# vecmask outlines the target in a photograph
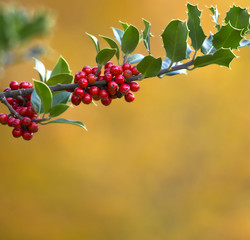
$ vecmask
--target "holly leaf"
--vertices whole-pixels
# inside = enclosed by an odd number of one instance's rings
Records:
[[[134,55],[130,55],[127,59],[127,62],[131,64],[137,63],[141,61],[144,57],[142,54],[132,54]]]
[[[61,56],[58,61],[54,68],[53,69],[51,73],[50,77],[52,77],[56,75],[65,73],[68,74],[71,72],[69,68],[69,66],[66,60]]]
[[[99,43],[98,39],[94,36],[88,33],[86,33],[91,39],[93,42],[95,46],[97,53],[99,53],[100,49]]]
[[[179,20],[172,20],[167,26],[161,36],[163,40],[164,47],[166,52],[166,56],[173,62],[177,62],[182,60],[186,58],[187,42],[188,31],[187,24],[186,22]]]
[[[237,49],[240,45],[240,41],[244,38],[241,35],[242,30],[234,28],[229,22],[227,25],[221,27],[220,31],[217,32],[213,37],[213,45],[216,49],[225,48]]]
[[[240,47],[250,47],[250,40],[246,40],[246,39],[240,42]]]
[[[188,43],[187,44],[186,57],[186,59],[189,59],[190,57],[190,55],[193,51]]]
[[[116,51],[116,49],[108,48],[104,48],[106,49],[102,49],[97,55],[96,58],[96,62],[100,65],[104,65],[115,55]]]
[[[213,41],[213,36],[210,32],[210,34],[209,38],[205,39],[205,40],[202,45],[201,50],[201,52],[205,55],[209,54],[213,54],[216,50],[213,45],[212,39]]]
[[[116,57],[119,63],[119,61],[120,53],[119,48],[116,42],[112,39],[108,37],[100,35],[110,46],[111,48],[116,49]]]
[[[144,44],[146,48],[150,55],[150,38],[151,34],[150,33],[151,23],[144,19],[143,20],[145,27],[142,34]]]
[[[159,77],[160,78],[162,78],[167,75],[167,76],[171,76],[184,73],[185,74],[187,74],[187,70],[185,69],[181,69],[179,70],[173,71],[161,74]],[[161,70],[165,70],[170,66],[171,62],[172,61],[168,58],[166,58],[166,59],[162,61],[162,63]]]
[[[126,29],[130,26],[128,24],[121,21],[118,22],[120,22],[122,26],[124,31],[126,31]]]
[[[215,26],[218,31],[220,30],[220,23],[219,25],[218,20],[220,15],[218,11],[217,7],[215,7],[211,6],[209,9],[212,13],[212,15],[213,13],[212,18],[216,25]]]
[[[215,64],[217,64],[223,66],[229,67],[230,64],[232,60],[236,57],[230,49],[218,49],[213,55],[209,55],[199,56],[195,59],[194,63],[194,67],[196,68],[200,67],[204,67],[208,65]]]
[[[67,104],[69,102],[71,94],[71,92],[61,92],[57,94],[58,95],[53,96],[52,103],[52,107],[58,104]]]
[[[60,83],[61,84],[69,84],[73,82],[73,76],[69,74],[60,74],[56,75],[48,79],[47,84],[49,86],[55,85]]]
[[[145,57],[141,61],[137,66],[138,71],[141,73],[142,73],[142,78],[149,77],[153,77],[158,75],[161,69],[162,61],[163,60],[159,57],[160,58],[154,58],[153,56],[149,55]]]
[[[46,70],[44,64],[42,62],[35,58],[33,58],[35,61],[35,65],[34,69],[39,73],[40,80],[43,82],[47,81],[46,80]]]
[[[122,30],[114,28],[112,28],[115,39],[117,40],[120,45],[121,45],[121,40],[123,36],[124,32]]]
[[[121,48],[124,54],[127,55],[132,53],[136,48],[139,42],[140,35],[138,29],[132,25],[130,25],[126,30],[123,35],[122,39],[121,40]]]
[[[45,124],[58,123],[62,123],[75,125],[83,128],[86,130],[87,130],[87,129],[83,123],[79,121],[70,120],[61,118],[58,118],[60,119],[57,119],[44,123]]]
[[[188,20],[187,24],[189,29],[190,30],[189,35],[191,39],[191,45],[196,51],[200,49],[206,37],[200,24],[200,20],[201,12],[198,8],[197,5],[195,6],[188,3],[187,5],[188,11]]]
[[[70,106],[65,104],[58,104],[54,106],[50,109],[49,113],[51,118],[56,117],[60,115],[66,111]]]
[[[35,89],[32,91],[31,98],[31,103],[33,108],[39,117],[40,113],[43,113],[44,112],[42,102]]]

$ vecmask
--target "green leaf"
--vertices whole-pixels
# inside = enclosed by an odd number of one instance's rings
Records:
[[[69,102],[71,94],[71,92],[61,92],[57,94],[58,95],[53,96],[52,103],[52,107],[58,104],[67,104]]]
[[[51,118],[56,117],[60,115],[66,111],[70,106],[65,104],[58,104],[56,105],[51,108],[49,112],[51,117]]]
[[[116,40],[117,40],[120,45],[121,45],[121,40],[123,36],[124,32],[122,30],[114,28],[112,28],[113,32],[114,35]]]
[[[187,44],[187,48],[186,55],[186,59],[189,59],[190,57],[190,55],[193,51],[188,43]]]
[[[246,39],[240,42],[240,47],[250,47],[250,40],[246,40]]]
[[[166,56],[173,62],[177,62],[182,60],[186,58],[187,40],[188,32],[187,23],[183,21],[177,20],[172,20],[167,26],[161,36],[163,40],[165,51],[166,49]]]
[[[132,25],[130,25],[126,30],[123,35],[122,39],[121,40],[121,48],[124,54],[127,55],[132,53],[136,48],[139,42],[140,35],[138,29]]]
[[[137,63],[141,61],[144,57],[142,54],[132,54],[134,55],[130,55],[127,59],[127,62],[131,64]]]
[[[48,113],[52,105],[52,93],[50,89],[45,83],[34,80],[34,87],[37,93],[37,94],[41,100],[44,108],[44,112],[47,113]]]
[[[200,49],[206,37],[200,24],[200,20],[201,12],[198,8],[197,5],[195,6],[188,3],[187,5],[188,11],[188,20],[187,24],[189,29],[190,30],[189,35],[191,39],[191,45],[196,51]]]
[[[46,70],[44,64],[42,62],[35,58],[33,58],[35,61],[35,65],[34,69],[37,70],[38,74],[39,72],[39,76],[41,81],[44,82],[46,81]]]
[[[112,39],[108,37],[100,35],[110,46],[111,48],[116,49],[116,56],[119,63],[119,61],[120,53],[119,48],[116,42]]]
[[[146,48],[150,55],[150,33],[151,23],[147,21],[144,18],[143,20],[145,27],[143,31],[142,37],[143,35],[143,41]]]
[[[242,31],[246,31],[248,29],[249,23],[249,14],[247,8],[244,8],[238,7],[234,5],[226,14],[225,23],[230,23],[234,28],[241,29],[245,29]]]
[[[126,31],[126,29],[130,26],[128,24],[123,22],[119,21],[120,22],[122,26],[124,31]]]
[[[58,61],[54,68],[53,69],[51,73],[50,77],[52,77],[59,74],[67,73],[69,74],[71,72],[69,68],[69,66],[66,60],[61,56]]]
[[[71,120],[59,118],[60,119],[56,119],[52,121],[46,122],[46,124],[55,123],[60,123],[71,124],[84,128],[86,130],[87,130],[85,126],[82,122],[78,121]]]
[[[244,38],[241,36],[241,32],[242,30],[232,27],[230,23],[229,23],[226,25],[221,27],[220,31],[217,32],[213,37],[213,45],[216,49],[225,48],[237,49],[240,45],[240,41]]]
[[[103,49],[97,54],[96,58],[96,62],[100,65],[104,65],[115,55],[116,51],[116,49],[108,48],[104,49]]]
[[[162,64],[162,60],[159,56],[159,58],[154,58],[153,56],[149,55],[143,58],[143,59],[137,66],[138,71],[142,73],[143,78],[146,77],[153,77],[158,75],[161,69]]]
[[[43,106],[40,98],[37,93],[35,89],[34,89],[31,95],[31,100],[32,106],[35,111],[38,115],[39,117],[40,113],[43,113],[44,109],[43,111]]]
[[[199,56],[195,59],[194,64],[194,66],[195,68],[202,67],[213,64],[217,64],[223,66],[229,67],[230,64],[232,60],[236,57],[230,49],[218,49],[213,55],[209,55]]]
[[[212,39],[213,41],[213,36],[214,35],[210,34],[209,38],[205,39],[205,40],[202,45],[201,50],[201,52],[205,55],[209,54],[213,54],[216,50],[213,45]]]
[[[88,33],[86,33],[91,39],[93,42],[95,46],[97,53],[101,52],[100,51],[100,48],[98,39],[94,36]]]
[[[56,75],[52,77],[49,80],[48,78],[47,85],[50,86],[55,85],[60,83],[61,84],[69,84],[73,82],[73,76],[69,74],[60,74]]]
[[[212,13],[213,14],[212,17],[213,20],[216,24],[216,26],[215,26],[218,31],[220,30],[220,23],[219,25],[218,20],[220,15],[218,11],[217,7],[215,7],[211,6],[209,9]]]

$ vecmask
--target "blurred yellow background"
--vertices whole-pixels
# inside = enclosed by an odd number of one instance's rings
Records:
[[[41,126],[38,134],[29,142],[13,138],[9,127],[0,126],[1,137],[0,178],[0,240],[7,240],[107,240],[160,240],[164,239],[179,240],[250,240],[250,94],[249,63],[250,49],[243,48],[235,54],[240,57],[231,64],[231,70],[214,65],[172,77],[147,79],[141,83],[141,89],[136,95],[136,100],[128,105],[123,99],[113,102],[109,107],[81,105],[70,110],[62,117],[83,121],[88,129],[88,133],[77,127],[65,125],[55,125]],[[128,0],[123,2],[111,0],[102,1],[18,0],[17,3],[30,9],[44,8],[50,10],[56,17],[56,24],[53,33],[41,42],[48,44],[53,50],[42,58],[48,69],[52,68],[60,54],[66,58],[74,74],[85,65],[95,66],[95,49],[86,32],[96,35],[100,34],[112,37],[111,26],[120,28],[119,20],[132,24],[143,30],[142,17],[152,23],[151,31],[155,37],[151,41],[152,54],[157,57],[166,55],[159,35],[172,19],[186,19],[186,1],[141,0],[137,1]],[[2,91],[11,81],[30,81],[38,76],[33,67],[33,60],[7,68],[0,83]],[[203,9],[202,22],[206,35],[215,30],[209,11],[205,6],[217,5],[221,14],[221,21],[234,1],[199,1],[199,9]],[[236,4],[247,8],[250,0],[238,0]],[[146,54],[142,43],[137,52]],[[6,112],[5,106],[0,106],[0,112]],[[107,47],[106,43],[101,40],[101,47]],[[198,1],[190,1],[195,5]]]

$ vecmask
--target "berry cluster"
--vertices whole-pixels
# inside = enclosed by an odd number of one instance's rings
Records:
[[[33,120],[39,120],[39,118],[37,114],[33,108],[30,100],[31,96],[32,95],[26,95],[26,96],[14,98],[8,97],[6,98],[7,102],[11,105],[14,110],[19,114],[19,119],[18,117],[13,115],[13,114],[8,115],[4,113],[0,113],[0,123],[4,125],[7,125],[14,128],[12,132],[12,135],[16,138],[20,137],[22,136],[24,140],[31,140],[33,136],[34,133],[38,131],[38,124]],[[9,85],[4,91],[5,92],[11,90],[25,89],[29,88],[33,88],[32,84],[28,82],[21,82],[19,85],[17,81],[12,81]]]
[[[134,75],[140,74],[136,67],[126,62],[122,66],[116,65],[109,61],[105,66],[104,75],[101,75],[101,71],[98,72],[98,67],[92,68],[88,66],[83,67],[82,71],[77,73],[73,82],[78,83],[78,87],[74,91],[72,95],[71,100],[72,104],[78,105],[82,102],[86,104],[91,103],[93,99],[97,101],[97,100],[101,100],[102,104],[106,106],[111,105],[112,99],[124,97],[127,102],[132,102],[136,98],[132,92],[137,92],[141,86],[136,82],[127,82],[126,80],[130,78]],[[93,85],[98,81],[106,81],[106,83],[101,87]]]

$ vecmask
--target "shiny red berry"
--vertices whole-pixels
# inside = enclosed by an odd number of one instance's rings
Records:
[[[84,71],[87,75],[92,73],[92,69],[88,66],[84,66],[86,67],[83,67],[82,71]]]
[[[19,85],[18,82],[14,81],[11,81],[9,85],[9,86],[11,89],[12,90],[18,90],[19,89]]]
[[[6,99],[9,104],[12,105],[14,101],[14,99],[10,97],[7,97]]]
[[[117,90],[118,86],[118,84],[114,81],[110,81],[108,84],[108,89]]]
[[[29,131],[24,130],[22,133],[22,136],[24,140],[31,140],[33,136],[33,133]]]
[[[90,104],[92,101],[92,97],[89,93],[85,93],[82,99],[82,102],[86,104]]]
[[[108,68],[104,70],[104,75],[108,73],[110,73],[110,68]]]
[[[16,138],[18,138],[22,136],[22,129],[20,128],[14,128],[12,131],[12,135]]]
[[[82,98],[84,94],[84,90],[81,88],[77,87],[76,89],[75,87],[74,94],[74,95],[80,98]]]
[[[110,68],[114,65],[112,62],[107,62],[105,65],[105,69]]]
[[[89,90],[90,91],[88,91],[91,96],[95,96],[99,95],[99,91],[100,91],[99,87],[95,86],[91,86]]]
[[[21,128],[21,120],[19,119],[15,119],[12,124],[13,127],[16,128]]]
[[[108,82],[112,80],[113,79],[113,75],[110,73],[106,73],[104,76],[104,80]]]
[[[28,127],[29,131],[35,133],[33,132],[37,132],[39,128],[37,123],[35,122],[31,122],[31,123]]]
[[[125,94],[125,99],[127,102],[131,102],[134,101],[135,97],[133,93],[129,92],[126,96]]]
[[[112,100],[112,98],[111,97],[107,97],[102,99],[101,100],[102,104],[105,106],[107,106],[111,104]]]
[[[90,74],[88,75],[87,75],[86,79],[87,79],[89,84],[92,84],[96,82],[97,78],[94,74]]]
[[[28,117],[24,117],[21,121],[21,125],[26,127],[30,125],[31,123],[31,119]]]
[[[81,98],[78,97],[73,94],[71,98],[71,101],[73,105],[79,105],[81,102]]]
[[[130,79],[128,78],[132,77],[132,75],[133,75],[131,70],[126,70],[123,72],[123,76],[127,79]]]
[[[0,123],[3,124],[7,124],[8,120],[8,118],[7,114],[1,113],[0,114]]]
[[[19,84],[19,89],[25,89],[29,88],[29,84],[27,82],[23,81]]]
[[[129,83],[131,91],[133,92],[137,92],[140,88],[139,84],[136,82],[131,82]]]
[[[81,78],[85,78],[87,74],[86,73],[82,71],[83,72],[77,72],[79,73],[75,74],[74,82],[77,83],[78,83],[78,82]]]
[[[125,83],[121,85],[120,84],[119,91],[124,95],[125,95],[129,92],[130,88],[131,87],[127,84]]]
[[[141,73],[138,71],[136,66],[133,66],[131,69],[133,75],[137,75]]]
[[[98,67],[93,67],[92,70],[92,74],[99,76],[101,73],[100,69],[97,75],[97,73]]]
[[[127,62],[126,62],[122,65],[123,71],[128,70],[132,69],[131,68],[131,64]]]
[[[15,119],[14,117],[11,117],[9,118],[7,124],[8,122],[8,126],[12,127],[13,125],[13,123]]]
[[[83,89],[87,88],[88,84],[88,80],[84,78],[80,78],[82,79],[79,79],[78,84],[81,89]]]
[[[115,77],[115,82],[120,85],[124,83],[125,81],[125,79],[123,75],[120,74]]]
[[[113,65],[110,69],[110,73],[114,76],[115,76],[122,73],[122,67],[114,65],[114,67]]]
[[[35,111],[32,106],[28,106],[30,107],[27,107],[26,115],[31,118],[36,112]],[[27,105],[26,104],[26,106],[27,106]]]
[[[19,112],[20,115],[25,116],[26,116],[27,112],[28,107],[27,109],[27,107],[22,107]]]
[[[6,88],[2,91],[5,92],[9,90],[11,90],[11,88],[9,87]]]
[[[102,98],[106,98],[109,97],[109,94],[107,90],[105,89],[103,89],[99,91],[99,96],[102,100]]]

